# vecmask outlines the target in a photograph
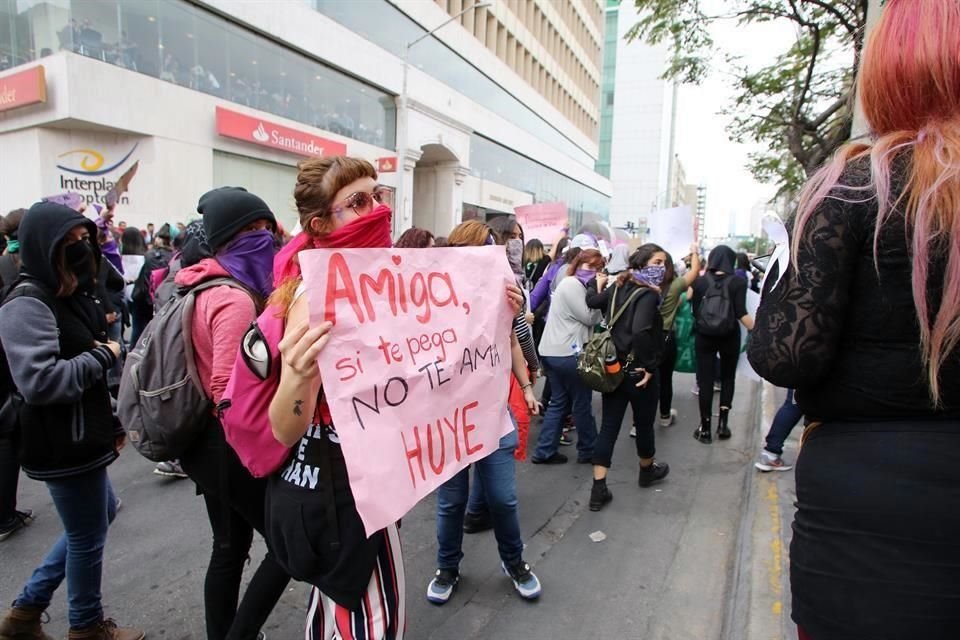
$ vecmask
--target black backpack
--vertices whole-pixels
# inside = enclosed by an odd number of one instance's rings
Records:
[[[715,274],[709,273],[704,276],[707,282],[707,288],[698,309],[696,320],[697,333],[707,336],[728,336],[737,329],[737,320],[730,290],[730,282],[737,276],[729,275],[719,278]]]
[[[144,264],[137,278],[132,291],[131,298],[134,303],[145,306],[153,306],[153,300],[150,289],[150,285],[151,275],[154,270],[167,268],[172,256],[172,252],[158,249],[153,249],[144,255]]]

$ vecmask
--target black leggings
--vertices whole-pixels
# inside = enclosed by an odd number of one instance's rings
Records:
[[[730,408],[734,394],[736,372],[740,349],[740,335],[739,330],[726,336],[713,337],[697,334],[695,343],[697,360],[697,381],[699,389],[699,403],[701,422],[711,419],[715,377],[715,358],[719,353],[720,361],[720,379],[721,383],[720,406]]]
[[[659,396],[659,412],[661,417],[669,417],[672,409],[673,387],[673,376],[678,354],[675,332],[671,330],[666,337],[662,359],[659,369],[659,383],[660,387]]]
[[[263,535],[266,480],[254,478],[243,466],[236,454],[224,440],[222,428],[213,420],[202,441],[194,444],[181,458],[183,468],[197,486],[204,498],[213,534],[213,546],[204,586],[205,619],[208,640],[254,640],[285,590],[290,578],[268,552],[252,577],[242,600],[238,605],[243,568],[248,559],[255,529]]]

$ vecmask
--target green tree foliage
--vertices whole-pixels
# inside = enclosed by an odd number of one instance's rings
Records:
[[[685,83],[701,83],[719,59],[724,63],[723,71],[734,79],[735,97],[723,112],[732,118],[727,131],[733,141],[760,143],[766,150],[751,154],[749,168],[758,180],[779,186],[779,195],[795,195],[809,174],[821,166],[850,135],[853,119],[854,80],[863,44],[869,0],[633,0],[642,17],[627,34],[627,40],[642,39],[651,44],[665,43],[673,53],[665,77]],[[795,41],[787,42],[768,66],[751,70],[737,59],[717,49],[711,35],[711,26],[718,21],[734,20],[748,39],[751,25],[783,20],[794,25]]]

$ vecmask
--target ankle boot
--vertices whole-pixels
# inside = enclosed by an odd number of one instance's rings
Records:
[[[612,494],[607,487],[605,479],[594,479],[589,502],[589,509],[592,511],[599,511],[604,506],[612,500]]]
[[[41,624],[41,617],[45,609],[37,607],[24,607],[12,606],[0,623],[0,640],[54,640],[42,631]]]
[[[145,636],[144,632],[138,629],[118,627],[112,619],[106,618],[88,627],[80,629],[70,628],[68,636],[68,640],[143,640]]]
[[[699,428],[694,432],[693,437],[697,440],[702,443],[708,444],[712,443],[712,437],[711,418],[702,419]]]
[[[729,408],[721,408],[719,414],[717,437],[721,440],[725,440],[730,438],[732,434],[728,426]]]

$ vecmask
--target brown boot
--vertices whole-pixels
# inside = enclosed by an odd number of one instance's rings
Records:
[[[68,640],[143,640],[145,636],[144,632],[140,630],[131,628],[121,628],[111,619],[106,618],[89,627],[81,629],[75,629],[71,628],[68,635]]]
[[[42,631],[41,624],[41,617],[45,608],[31,607],[21,607],[13,606],[0,623],[0,640],[54,640]]]

